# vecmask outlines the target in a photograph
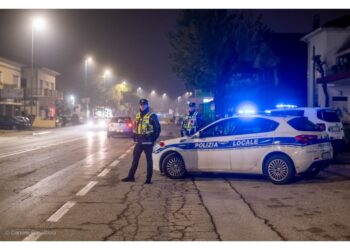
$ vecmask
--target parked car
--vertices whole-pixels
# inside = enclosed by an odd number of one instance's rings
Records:
[[[129,117],[114,117],[110,119],[110,120],[107,127],[107,137],[109,138],[115,135],[125,135],[131,137],[133,136],[133,123],[131,118]]]
[[[191,137],[184,137],[163,141],[156,145],[153,151],[153,157],[154,169],[163,173],[168,177],[174,179],[182,178],[189,172],[221,172],[262,174],[268,177],[273,184],[285,184],[293,180],[294,176],[298,174],[308,177],[315,176],[323,169],[329,166],[333,153],[332,147],[327,135],[324,131],[320,131],[317,126],[304,117],[244,116],[246,117],[235,116],[216,121],[202,129]]]
[[[15,130],[20,129],[26,129],[31,127],[31,124],[26,119],[10,116],[0,116],[0,128],[7,129],[11,129]]]
[[[300,107],[302,108],[295,108],[277,109],[269,110],[271,115],[295,116],[299,116],[306,117],[320,128],[320,130],[324,131],[328,134],[332,144],[335,154],[340,151],[345,147],[345,137],[344,128],[337,111],[332,109],[326,108]]]

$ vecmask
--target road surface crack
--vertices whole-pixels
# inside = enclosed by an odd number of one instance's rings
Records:
[[[209,217],[214,229],[215,234],[216,234],[219,241],[222,241],[222,239],[217,229],[217,227],[215,223],[214,219],[208,208],[205,204],[201,193],[195,182],[194,178],[193,177],[191,178],[196,191],[197,191],[197,193],[201,202]]]
[[[233,186],[231,182],[226,179],[225,180],[230,186],[239,196],[243,202],[247,205],[249,209],[255,217],[263,221],[265,225],[266,225],[274,232],[284,241],[288,240],[274,227],[275,226],[271,224],[270,221],[258,215],[255,210],[254,210],[252,206],[238,190]]]

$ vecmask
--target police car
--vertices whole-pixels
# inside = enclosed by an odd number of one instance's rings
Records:
[[[296,174],[300,174],[309,177],[317,175],[319,171],[328,166],[333,155],[332,147],[327,134],[322,131],[305,117],[271,117],[263,115],[255,115],[253,116],[236,116],[219,120],[207,126],[192,136],[162,141],[154,147],[153,154],[154,169],[163,173],[168,177],[174,179],[183,178],[189,172],[224,172],[245,173],[264,174],[275,184],[285,184],[291,181]]]

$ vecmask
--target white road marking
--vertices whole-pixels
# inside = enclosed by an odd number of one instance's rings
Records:
[[[121,159],[125,158],[126,154],[125,153],[123,154],[118,158]]]
[[[57,146],[58,145],[67,143],[79,140],[85,139],[87,137],[81,137],[76,139],[63,141],[58,143],[50,144],[43,146],[37,146],[33,148],[33,147],[29,149],[23,150],[7,153],[0,154],[0,158],[4,158],[7,157],[24,153],[41,149],[46,148],[53,146]]]
[[[75,201],[68,201],[58,210],[50,217],[46,220],[49,222],[56,222],[62,218],[76,203]]]
[[[131,149],[129,149],[125,152],[127,153],[130,153]]]
[[[39,239],[43,234],[44,233],[38,232],[33,232],[24,239],[22,240],[25,241],[35,241]]]
[[[98,182],[96,181],[92,181],[90,182],[75,195],[79,196],[83,196],[87,194]]]
[[[51,131],[45,131],[41,132],[33,132],[32,134],[33,136],[46,134],[51,133],[53,132]]]
[[[120,161],[118,160],[116,160],[112,162],[109,166],[111,167],[115,167]]]
[[[111,170],[112,169],[107,168],[103,170],[98,176],[99,177],[103,177],[107,175]]]

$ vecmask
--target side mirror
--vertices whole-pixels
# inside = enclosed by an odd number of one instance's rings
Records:
[[[196,133],[190,138],[193,139],[197,139],[202,137],[202,135],[201,131],[200,131]]]

